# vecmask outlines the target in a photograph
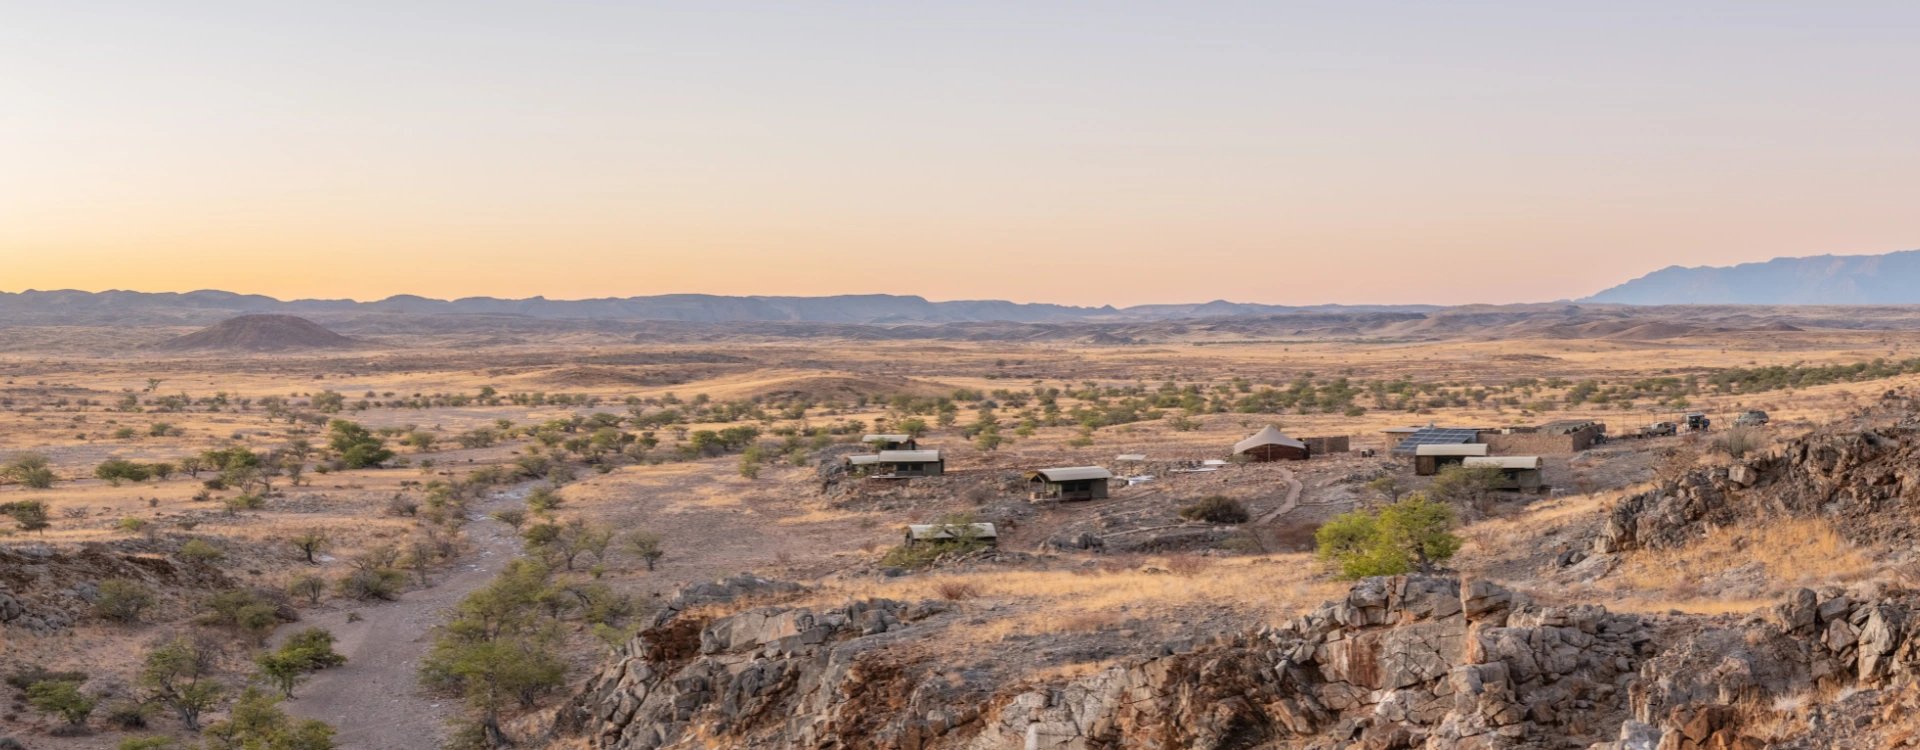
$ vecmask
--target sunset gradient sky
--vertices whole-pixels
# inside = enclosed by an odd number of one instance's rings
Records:
[[[1231,300],[1268,303],[1537,301],[1580,296],[1659,267],[1920,248],[1920,2],[1035,2],[56,2],[0,2],[0,289],[226,289],[287,297],[618,296],[675,292],[805,295],[874,292],[1091,304]]]

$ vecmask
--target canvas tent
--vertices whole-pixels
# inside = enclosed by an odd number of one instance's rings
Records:
[[[1033,489],[1031,499],[1082,500],[1104,499],[1108,497],[1108,482],[1114,475],[1101,466],[1046,469],[1029,472],[1026,476]]]
[[[944,458],[940,450],[883,450],[876,454],[851,455],[845,459],[849,469],[862,470],[869,476],[877,478],[897,478],[939,476],[944,473]]]
[[[1244,455],[1255,461],[1304,460],[1310,457],[1311,452],[1306,443],[1283,434],[1275,425],[1268,425],[1258,432],[1234,445],[1233,451],[1234,455]]]

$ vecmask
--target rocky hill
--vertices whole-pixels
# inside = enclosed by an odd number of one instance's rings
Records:
[[[173,351],[219,350],[224,351],[273,352],[342,348],[356,345],[355,341],[308,320],[290,315],[258,314],[235,317],[199,331],[162,342],[158,348]]]
[[[1581,302],[1647,305],[1699,304],[1808,305],[1839,304],[1920,304],[1920,249],[1877,255],[1795,257],[1724,267],[1669,267],[1594,294]]]

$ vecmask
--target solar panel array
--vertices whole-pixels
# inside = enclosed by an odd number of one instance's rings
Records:
[[[1479,430],[1452,428],[1422,428],[1402,439],[1391,452],[1396,455],[1414,455],[1419,445],[1456,444],[1463,444],[1476,442]]]

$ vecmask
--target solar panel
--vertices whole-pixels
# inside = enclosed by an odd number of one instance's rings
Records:
[[[1403,439],[1395,446],[1392,452],[1396,455],[1415,455],[1418,445],[1459,444],[1474,443],[1478,437],[1478,430],[1454,428],[1421,428]]]

